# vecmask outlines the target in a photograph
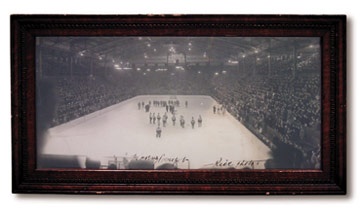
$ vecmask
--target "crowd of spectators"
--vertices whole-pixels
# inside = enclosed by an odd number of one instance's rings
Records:
[[[53,125],[56,125],[64,123],[96,111],[130,98],[132,95],[127,92],[125,87],[121,87],[121,85],[115,86],[105,81],[100,77],[89,76],[87,77],[79,76],[81,77],[64,77],[58,78],[56,82],[57,104],[55,116],[53,120]]]
[[[319,156],[320,122],[321,111],[320,96],[320,72],[314,72],[307,74],[299,74],[294,77],[292,74],[280,74],[276,76],[258,76],[251,79],[238,80],[231,77],[220,77],[213,80],[214,85],[216,89],[214,97],[222,104],[226,107],[228,111],[268,145],[272,148],[277,147],[273,139],[290,146],[301,152],[304,162],[308,165],[303,165],[300,167],[309,167],[312,155],[315,150]]]

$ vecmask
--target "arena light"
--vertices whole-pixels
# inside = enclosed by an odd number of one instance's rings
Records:
[[[85,52],[85,50],[81,51],[80,50],[79,54],[81,57],[84,56]]]
[[[157,50],[158,49],[154,48],[153,51],[156,52]]]
[[[151,47],[151,44],[149,43],[147,43],[147,47]]]
[[[182,70],[181,71],[185,70],[184,67],[180,66],[179,66],[174,67],[178,70]]]
[[[238,64],[238,61],[229,59],[228,62],[228,63],[233,64]]]
[[[135,70],[140,71],[141,71],[141,67],[140,69],[139,67]]]
[[[214,75],[217,76],[220,74],[217,72],[215,72]]]
[[[206,58],[207,57],[207,53],[205,52],[204,51],[203,57]]]
[[[122,70],[122,69],[119,64],[114,64],[114,68],[117,70]]]
[[[198,71],[198,74],[201,74],[201,71]]]
[[[188,48],[189,51],[191,51],[191,48]]]
[[[169,49],[169,50],[171,53],[175,53],[176,52],[174,47],[172,45]]]
[[[152,71],[148,68],[148,69],[145,70],[148,72]]]
[[[242,54],[242,58],[245,58],[246,57],[245,53],[243,56]]]
[[[168,70],[169,69],[163,68],[159,68],[154,71],[156,72],[164,72]]]
[[[222,74],[226,74],[227,72],[228,71],[224,70],[223,69]]]

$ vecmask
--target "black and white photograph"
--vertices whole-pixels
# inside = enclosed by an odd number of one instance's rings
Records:
[[[37,164],[38,169],[55,168],[69,168],[111,170],[138,169],[172,170],[181,169],[256,169],[321,169],[321,50],[319,37],[232,37],[152,36],[148,37],[132,36],[125,37],[117,36],[41,36],[36,38],[36,108]]]

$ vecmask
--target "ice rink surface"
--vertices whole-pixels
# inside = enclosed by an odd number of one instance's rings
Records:
[[[43,154],[68,155],[79,155],[79,157],[88,157],[95,160],[100,160],[102,165],[106,165],[112,157],[161,157],[165,160],[175,158],[181,160],[188,159],[188,163],[180,167],[193,169],[206,168],[213,166],[221,167],[223,165],[240,168],[239,163],[262,160],[252,168],[263,168],[264,160],[268,159],[270,149],[229,113],[213,113],[213,106],[220,106],[211,96],[201,96],[187,95],[175,96],[180,103],[180,107],[176,107],[176,123],[174,127],[171,120],[172,116],[169,112],[166,127],[160,126],[162,130],[161,138],[156,138],[156,132],[157,124],[150,124],[149,113],[142,108],[138,110],[138,102],[151,103],[155,100],[162,101],[175,100],[173,95],[141,95],[70,122],[49,129],[44,147]],[[150,111],[163,116],[166,111],[165,107],[157,107],[151,106]],[[184,129],[179,124],[180,115],[183,115],[186,122]],[[200,114],[203,121],[200,128],[197,120]],[[196,122],[193,129],[190,122],[193,116]],[[185,101],[189,103],[185,108]]]

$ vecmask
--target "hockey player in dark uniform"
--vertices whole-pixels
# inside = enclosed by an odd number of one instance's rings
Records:
[[[163,127],[166,127],[167,117],[166,112],[163,116],[162,120],[163,122]]]
[[[216,109],[217,111],[215,104],[213,107],[213,113],[216,114]]]
[[[161,138],[161,131],[162,133],[160,126],[158,126],[156,130],[156,138]]]
[[[191,123],[193,130],[194,128],[195,122],[194,117],[192,117]]]
[[[173,126],[175,126],[176,120],[176,116],[174,114],[172,117]]]
[[[188,105],[188,101],[185,101],[185,106],[187,109]]]
[[[141,106],[142,104],[142,108],[144,108],[145,103],[142,101]]]
[[[156,122],[156,120],[155,111],[152,115],[153,124],[157,123]]]
[[[169,108],[169,109],[172,115],[173,113],[174,115],[174,105],[170,105]]]
[[[152,124],[152,113],[150,112],[149,116],[150,124]]]
[[[146,104],[148,105],[145,105],[145,112],[149,112],[150,108],[150,104]]]
[[[159,113],[158,113],[157,117],[158,125],[160,123],[161,117]]]
[[[185,121],[183,116],[181,116],[180,119],[180,124],[183,129],[185,126]]]
[[[199,115],[198,122],[198,127],[201,127],[202,125],[202,119],[201,115]]]
[[[142,103],[138,102],[138,107],[139,111],[141,108],[141,104]]]

